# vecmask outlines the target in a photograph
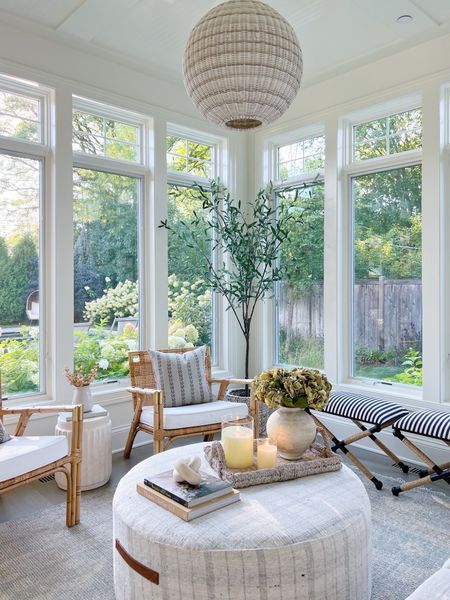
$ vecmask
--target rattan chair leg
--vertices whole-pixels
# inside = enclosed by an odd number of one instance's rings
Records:
[[[153,454],[157,454],[164,451],[164,440],[160,439],[155,439],[155,436],[153,439]]]
[[[139,430],[138,425],[133,422],[130,427],[130,429],[128,435],[126,444],[124,450],[123,457],[126,459],[130,458],[130,456],[134,440]]]
[[[209,433],[204,435],[203,440],[205,443],[214,441],[214,433]]]

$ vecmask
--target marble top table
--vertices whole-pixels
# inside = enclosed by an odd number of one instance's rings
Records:
[[[345,466],[338,472],[321,474],[291,481],[251,487],[242,490],[240,502],[189,522],[184,521],[136,493],[136,483],[148,476],[170,469],[178,458],[193,455],[202,456],[203,470],[212,472],[203,455],[204,444],[193,444],[163,452],[146,459],[129,471],[118,484],[113,503],[114,527],[114,586],[117,600],[139,599],[178,600],[369,600],[371,587],[370,540],[371,534],[370,503],[363,485],[357,476]]]

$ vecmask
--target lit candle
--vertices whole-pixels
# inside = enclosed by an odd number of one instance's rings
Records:
[[[272,468],[275,466],[277,458],[277,446],[271,443],[270,443],[269,439],[264,439],[266,440],[259,442],[257,448],[257,469]]]
[[[240,425],[229,426],[222,429],[222,442],[227,466],[231,468],[240,469],[251,467],[253,464],[253,433],[251,429]]]

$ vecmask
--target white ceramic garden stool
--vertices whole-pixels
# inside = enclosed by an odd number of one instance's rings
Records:
[[[187,523],[136,493],[136,484],[146,477],[171,469],[178,458],[197,455],[202,457],[202,470],[212,472],[203,455],[203,444],[193,444],[163,452],[146,459],[129,471],[119,483],[113,501],[114,583],[116,600],[369,600],[371,593],[371,530],[370,503],[363,484],[355,474],[345,466],[338,472],[326,473],[290,481],[241,489],[241,501]]]
[[[111,420],[109,414],[105,416],[90,418],[84,418],[83,425],[82,453],[81,472],[81,491],[86,491],[100,487],[108,482],[110,478],[112,469]],[[55,435],[64,435],[68,437],[69,448],[71,436],[72,423],[59,417],[57,423],[55,430]],[[55,477],[58,487],[64,490],[66,489],[66,477],[61,473],[56,473]]]

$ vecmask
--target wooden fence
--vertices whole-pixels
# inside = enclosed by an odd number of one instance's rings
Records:
[[[355,282],[354,295],[354,333],[356,346],[381,351],[388,349],[402,350],[420,342],[422,335],[422,284],[420,280],[408,280],[386,279],[381,277],[377,279],[359,280]],[[292,294],[287,285],[280,285],[280,303],[279,308],[280,328],[285,331],[288,339],[292,336],[298,336],[306,338],[323,338],[323,285],[314,283],[310,289],[296,296]]]

